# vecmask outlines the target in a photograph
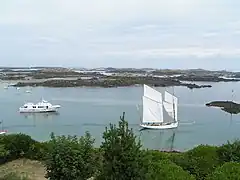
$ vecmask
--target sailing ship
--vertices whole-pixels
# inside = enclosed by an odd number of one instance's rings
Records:
[[[177,108],[178,98],[172,94],[166,91],[158,91],[151,87],[144,84],[144,93],[142,97],[142,116],[140,126],[145,129],[170,129],[177,128],[178,126]]]

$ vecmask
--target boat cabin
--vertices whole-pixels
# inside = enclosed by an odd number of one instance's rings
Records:
[[[49,103],[40,103],[36,104],[29,103],[25,104],[24,104],[23,108],[28,109],[33,109],[31,108],[36,109],[47,109],[52,105]]]

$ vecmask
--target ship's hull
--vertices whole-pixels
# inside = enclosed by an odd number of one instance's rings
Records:
[[[178,122],[176,122],[174,123],[169,124],[157,125],[158,124],[152,125],[144,124],[140,124],[141,127],[145,129],[151,129],[160,130],[169,129],[173,129],[178,127]]]
[[[46,113],[53,112],[57,112],[59,108],[58,107],[54,108],[56,107],[52,108],[44,109],[38,108],[40,109],[36,108],[30,108],[32,109],[28,108],[30,109],[24,108],[20,108],[19,111],[21,113]]]

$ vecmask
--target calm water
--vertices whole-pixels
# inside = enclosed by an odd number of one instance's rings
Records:
[[[85,131],[90,131],[96,140],[96,146],[101,143],[102,132],[109,123],[117,123],[122,112],[126,111],[126,118],[130,125],[141,139],[144,146],[153,149],[169,149],[172,145],[176,149],[183,150],[191,148],[199,144],[220,144],[224,143],[228,140],[232,140],[240,137],[240,115],[233,115],[232,120],[230,115],[218,109],[205,107],[205,103],[214,100],[229,100],[233,98],[231,92],[234,88],[234,101],[240,100],[237,93],[240,92],[240,83],[213,83],[213,88],[190,90],[184,87],[177,87],[174,89],[175,93],[179,98],[179,106],[178,110],[180,123],[179,128],[175,130],[157,131],[146,131],[139,132],[139,114],[135,105],[141,103],[142,87],[112,88],[107,89],[101,88],[45,88],[41,87],[35,88],[31,88],[33,93],[25,93],[29,88],[21,88],[19,91],[14,88],[4,89],[4,82],[0,86],[0,105],[1,113],[0,117],[3,121],[4,127],[11,133],[23,132],[30,135],[37,140],[48,140],[51,132],[55,132],[58,135],[83,135]],[[60,104],[62,107],[59,114],[46,114],[24,115],[18,113],[18,108],[25,102],[37,102],[43,97],[55,104]],[[172,87],[168,90],[172,93]]]

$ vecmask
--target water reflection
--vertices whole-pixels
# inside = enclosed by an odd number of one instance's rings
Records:
[[[51,112],[47,113],[20,113],[20,117],[21,116],[28,120],[27,121],[23,120],[24,121],[20,121],[17,123],[13,123],[6,121],[6,124],[3,125],[3,121],[1,121],[0,126],[3,126],[1,128],[5,128],[11,131],[12,132],[20,132],[17,130],[18,131],[14,131],[14,129],[25,128],[29,128],[36,127],[38,125],[46,124],[46,122],[48,126],[50,121],[54,122],[51,120],[57,119],[59,114],[58,112]]]
[[[143,141],[143,146],[148,147],[153,147],[153,149],[164,151],[172,151],[176,150],[174,147],[175,137],[177,129],[159,130],[153,130],[145,129],[141,129],[140,132],[140,138],[142,143]]]
[[[54,117],[59,115],[59,112],[49,112],[47,113],[22,113],[21,115],[26,119],[36,119],[34,120],[38,119],[42,119],[40,120],[44,119],[48,119],[52,120]]]

